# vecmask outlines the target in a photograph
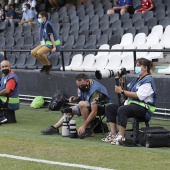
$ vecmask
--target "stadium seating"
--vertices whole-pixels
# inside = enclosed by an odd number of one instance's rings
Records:
[[[55,26],[61,40],[62,45],[64,49],[95,49],[100,47],[104,44],[108,44],[111,48],[115,48],[118,43],[124,48],[125,48],[132,44],[138,49],[154,49],[159,47],[159,49],[170,48],[170,11],[170,0],[154,0],[155,7],[153,11],[147,11],[142,17],[141,13],[135,13],[131,15],[128,12],[121,16],[117,13],[110,16],[107,15],[107,10],[113,7],[113,2],[110,0],[96,0],[92,2],[92,0],[88,0],[85,5],[81,5],[76,8],[73,4],[70,8],[64,6],[57,11],[59,12],[48,13],[50,20]],[[0,25],[0,40],[1,42],[0,49],[12,49],[16,50],[23,49],[31,49],[39,45],[39,25],[38,23],[32,26],[25,27],[21,26],[11,27],[4,29],[4,21]],[[64,59],[67,58],[66,65],[68,66],[75,55],[80,54],[83,56],[87,56],[88,54],[92,54],[95,56],[96,52],[84,51],[86,52],[64,52]],[[161,58],[163,53],[157,53],[137,52],[137,58],[149,56],[150,59]],[[30,68],[37,68],[42,65],[30,59],[29,58],[29,52],[23,52],[26,56],[25,67],[21,65],[17,67],[27,68],[27,62],[30,63],[34,63],[32,67],[30,64]],[[55,62],[53,70],[59,70],[61,66],[61,56],[59,56]],[[135,9],[139,8],[141,4],[141,0],[133,0],[133,5]],[[8,52],[7,55],[10,56],[10,54],[16,55],[16,65],[19,59],[17,56],[22,53],[18,52],[13,52]],[[118,52],[113,52],[114,56],[108,63],[108,67],[112,63],[113,59]],[[127,60],[123,57],[122,65]]]
[[[97,54],[96,56],[95,54],[95,59],[97,59],[101,56],[108,56],[109,52],[108,51],[104,52],[100,52],[100,50]],[[108,44],[104,44],[100,46],[99,49],[101,50],[104,49],[102,50],[106,49],[108,50],[109,48],[110,50],[110,46]]]
[[[89,66],[84,67],[84,70],[87,71],[94,71],[99,70],[105,68],[108,62],[108,56],[100,55],[96,60],[93,66],[89,67]]]
[[[127,57],[133,57],[133,55],[134,57],[133,52],[124,51],[124,53],[123,51],[120,57],[122,61],[125,57],[129,56]],[[133,44],[131,44],[126,46],[123,48],[128,50],[129,49],[136,49],[136,46]]]
[[[113,52],[111,51],[108,55],[108,63],[105,68],[108,69],[118,69],[120,67],[121,63],[121,56],[122,52],[121,51],[117,52]],[[116,49],[119,50],[120,48],[120,50],[124,48],[119,44],[115,44],[117,45],[113,45],[111,48],[112,50]]]
[[[170,74],[170,64],[169,67],[164,69],[158,69],[158,73],[161,74]]]
[[[152,45],[160,43],[159,42],[159,34],[156,32],[152,32],[154,33],[150,33],[147,38],[146,44],[151,47]]]
[[[74,70],[74,67],[78,67],[82,64],[83,60],[83,56],[80,54],[75,54],[77,55],[73,56],[72,60],[70,64],[71,65],[65,66],[65,70],[68,71],[72,70],[72,67]],[[61,67],[60,70],[63,70],[63,67]]]
[[[136,34],[136,36],[134,38],[133,45],[136,47],[141,46],[139,45],[145,44],[146,40],[146,34],[144,33],[140,33]]]
[[[160,39],[162,37],[163,33],[163,26],[161,25],[157,25],[153,27],[151,31],[151,35],[153,32],[157,32]]]
[[[75,71],[84,71],[84,67],[85,69],[88,65],[88,67],[92,67],[94,65],[95,61],[95,56],[93,54],[89,54],[85,56],[83,61],[81,65],[76,67],[77,66],[72,67],[72,70]]]
[[[141,58],[145,58],[148,54],[148,52],[136,52],[136,57],[137,59]],[[137,49],[141,50],[139,49],[143,50],[141,49],[146,49],[146,50],[150,48],[149,45],[145,44],[144,44],[137,46]]]
[[[147,58],[149,60],[161,58],[163,58],[163,52],[149,52],[149,54],[144,58]],[[155,45],[151,46],[151,49],[156,49],[160,50],[164,48],[162,44],[158,43],[159,44],[153,44]]]
[[[120,45],[124,47],[133,43],[133,35],[131,33],[127,33],[123,35],[121,40]]]

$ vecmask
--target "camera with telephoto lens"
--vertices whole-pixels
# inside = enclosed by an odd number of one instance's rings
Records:
[[[100,80],[100,79],[114,77],[112,76],[116,77],[120,77],[126,74],[127,72],[126,73],[126,68],[123,68],[115,70],[105,69],[97,70],[95,73],[96,78]]]
[[[63,107],[59,110],[63,113],[72,113],[72,108],[68,107],[70,108],[66,107],[67,108]]]

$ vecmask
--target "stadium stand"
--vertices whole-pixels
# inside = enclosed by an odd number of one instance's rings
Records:
[[[146,34],[144,33],[139,33],[135,35],[133,43],[134,46],[137,47],[141,45],[145,44],[146,40]]]
[[[74,70],[74,67],[78,67],[82,64],[83,60],[83,56],[81,54],[77,54],[75,55],[74,55],[71,61],[70,65],[66,66],[65,69],[67,71],[71,71],[73,67]],[[63,70],[63,67],[61,67],[60,70]]]
[[[100,51],[95,55],[95,59],[99,58],[101,56],[108,56],[109,52],[105,51],[106,52],[100,52]],[[108,44],[104,44],[99,47],[100,50],[105,49],[110,49],[110,46]]]
[[[110,52],[108,55],[108,63],[105,68],[108,69],[118,69],[120,67],[121,63],[121,57],[120,57],[122,53],[123,52]],[[115,44],[117,45],[113,45],[111,48],[112,50],[115,49],[123,49],[123,47],[119,44]]]
[[[57,11],[48,14],[54,24],[56,29],[59,34],[63,49],[95,49],[100,47],[104,44],[108,44],[112,48],[119,43],[124,48],[132,43],[137,49],[150,49],[158,48],[162,49],[166,48],[170,48],[169,36],[170,14],[170,0],[154,0],[155,7],[153,11],[147,11],[142,17],[141,13],[136,13],[132,15],[126,13],[120,17],[117,13],[109,17],[106,13],[107,10],[113,7],[113,2],[110,0],[96,0],[93,2],[90,0],[84,5],[77,7],[73,5],[69,7],[65,6],[62,7]],[[5,29],[3,21],[0,25],[0,40],[1,42],[0,49],[11,49],[15,50],[24,49],[31,49],[39,44],[39,23],[33,26],[23,27],[24,26],[9,27]],[[20,57],[15,57],[15,62],[11,60],[15,68],[20,67],[28,69],[32,69],[39,68],[39,63],[36,62],[30,59],[29,52],[25,53],[26,57],[25,62],[25,67],[17,64]],[[64,58],[66,66],[69,66],[75,55],[80,54],[85,57],[90,54],[95,56],[95,52],[64,52]],[[136,57],[138,58],[142,56],[152,56],[150,59],[157,59],[162,58],[163,53],[157,53],[156,57],[151,55],[156,53],[138,52]],[[49,60],[51,57],[54,66],[53,70],[60,70],[61,65],[61,56],[59,55],[56,60],[53,59],[56,54],[53,56],[49,55]],[[133,0],[133,5],[135,9],[140,8],[141,2],[140,0]],[[7,57],[20,55],[20,52],[13,51],[7,53]],[[112,63],[114,66],[113,59],[116,54],[112,53],[113,57],[110,61],[108,57],[108,68]],[[125,63],[126,59],[123,57],[121,62]],[[85,63],[82,62],[82,69]],[[116,68],[120,64],[115,64]],[[41,10],[40,5],[38,10]],[[44,10],[44,3],[42,7]],[[30,45],[30,48],[26,47]]]
[[[142,57],[144,57],[145,58],[148,54],[148,52],[137,52],[136,55],[137,60],[138,59]],[[146,50],[150,48],[149,45],[145,44],[144,44],[137,46],[137,49],[146,49]]]

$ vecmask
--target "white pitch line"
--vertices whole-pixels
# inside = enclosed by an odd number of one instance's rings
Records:
[[[75,164],[63,162],[58,162],[46,160],[38,159],[31,158],[19,156],[12,155],[6,154],[0,154],[0,157],[6,158],[10,158],[20,160],[35,162],[47,164],[58,165],[71,167],[75,167],[80,168],[92,170],[114,170],[116,169],[103,168],[101,167],[89,166],[81,164]]]

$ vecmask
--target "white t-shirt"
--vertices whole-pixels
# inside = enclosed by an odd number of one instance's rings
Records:
[[[33,12],[34,10],[35,14],[36,16],[37,14],[37,12],[35,6],[36,8],[36,1],[34,0],[30,1],[30,0],[27,2],[29,3],[31,8],[34,8]]]
[[[154,92],[150,83],[146,83],[140,86],[139,87],[137,92],[136,92],[139,99],[140,100],[145,102],[146,103],[152,103],[153,102],[153,98]]]
[[[8,4],[11,3],[12,0],[8,0]],[[15,4],[17,4],[19,0],[15,0]]]
[[[2,9],[0,9],[0,15],[3,14],[4,14],[4,10]],[[4,15],[2,15],[0,19],[4,19]]]

